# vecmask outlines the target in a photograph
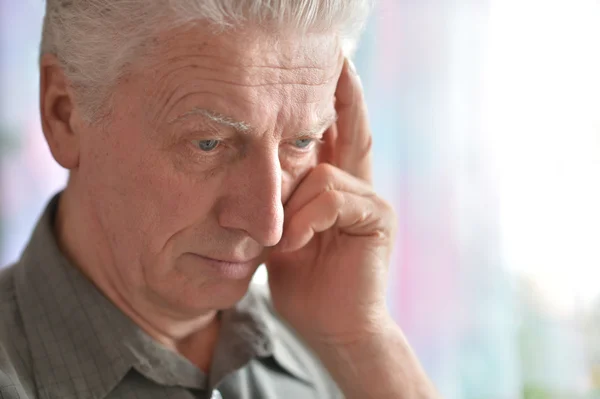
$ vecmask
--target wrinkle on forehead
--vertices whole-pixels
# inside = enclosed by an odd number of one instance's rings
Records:
[[[271,114],[277,109],[288,108],[287,116],[307,106],[315,112],[319,108],[324,108],[332,102],[343,59],[338,39],[334,34],[321,34],[286,37],[273,37],[260,32],[230,32],[216,36],[198,27],[192,29],[171,32],[158,39],[149,61],[140,72],[144,74],[146,97],[154,121],[168,115],[172,107],[183,101],[191,106],[208,107],[208,104],[193,104],[198,99],[205,103],[211,98],[221,104],[217,109],[231,116],[230,109],[241,110],[243,119],[253,113],[264,112]],[[183,108],[177,105],[179,113]]]
[[[297,34],[293,32],[273,31],[250,27],[227,31],[223,33],[217,34],[199,24],[189,27],[165,31],[157,37],[156,43],[159,50],[183,48],[186,52],[192,50],[206,55],[225,59],[233,55],[238,56],[249,65],[257,65],[285,67],[295,68],[303,64],[313,66],[321,61],[323,55],[334,58],[336,52],[340,50],[340,41],[335,32]],[[309,48],[315,51],[302,51]]]
[[[248,29],[228,32],[216,35],[204,28],[197,26],[193,28],[165,32],[155,42],[151,67],[156,73],[158,79],[164,79],[170,74],[185,66],[201,69],[208,79],[218,79],[226,83],[253,86],[277,84],[323,85],[334,79],[332,72],[341,59],[339,39],[333,34],[310,34],[302,36],[275,36],[260,30]]]

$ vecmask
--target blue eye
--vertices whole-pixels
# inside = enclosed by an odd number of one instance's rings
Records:
[[[311,138],[305,138],[301,139],[295,140],[294,144],[296,148],[303,149],[308,147],[314,141],[315,140]]]
[[[213,150],[219,145],[220,141],[218,140],[194,140],[193,142],[195,146],[196,146],[201,150],[207,152],[209,152]]]

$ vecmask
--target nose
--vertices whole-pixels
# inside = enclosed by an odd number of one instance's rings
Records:
[[[273,154],[262,154],[256,157],[249,156],[233,168],[229,174],[227,180],[219,211],[219,223],[223,228],[242,230],[259,244],[265,247],[276,245],[281,239],[283,228],[283,209],[281,189],[282,183],[282,177],[281,168],[277,152]]]

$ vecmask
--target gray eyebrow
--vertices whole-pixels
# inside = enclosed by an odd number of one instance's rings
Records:
[[[250,124],[243,121],[236,120],[230,117],[208,109],[196,107],[176,117],[167,123],[172,124],[185,119],[191,116],[197,115],[201,115],[216,123],[232,128],[239,132],[248,132],[254,130]],[[334,112],[321,120],[314,126],[309,129],[300,132],[295,136],[315,136],[321,134],[331,125],[337,121],[338,117],[337,113]]]
[[[337,121],[338,117],[337,113],[333,111],[333,113],[322,119],[314,126],[309,129],[300,132],[297,136],[315,136],[321,134],[334,123]]]
[[[240,132],[247,132],[253,130],[250,124],[242,121],[239,121],[227,116],[211,110],[196,107],[186,112],[169,121],[169,125],[185,119],[188,117],[196,115],[201,115],[216,123],[232,128]]]

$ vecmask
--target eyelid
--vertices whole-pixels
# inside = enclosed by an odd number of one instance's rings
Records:
[[[285,143],[290,147],[291,151],[295,152],[299,154],[304,154],[308,153],[316,148],[318,149],[324,142],[323,138],[308,137],[303,137],[297,138]],[[298,147],[294,145],[294,141],[301,140],[303,139],[312,139],[313,141],[306,147]]]

